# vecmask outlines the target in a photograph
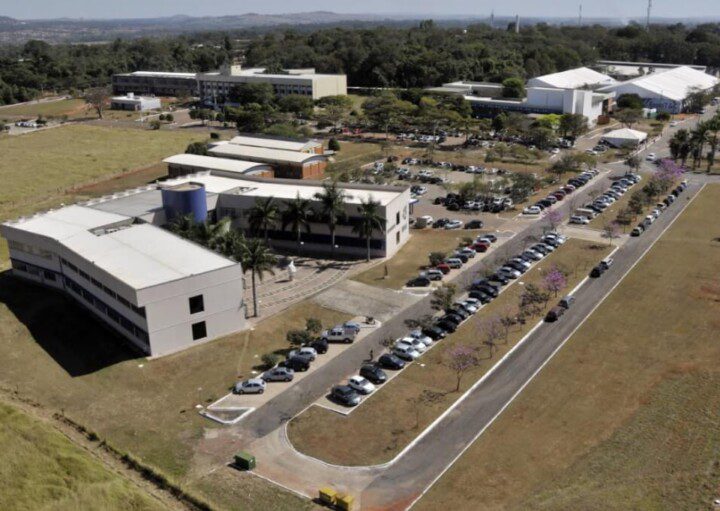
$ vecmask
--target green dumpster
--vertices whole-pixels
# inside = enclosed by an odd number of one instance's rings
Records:
[[[240,451],[234,455],[235,465],[239,468],[245,470],[253,470],[256,466],[256,460],[254,456],[246,452]]]

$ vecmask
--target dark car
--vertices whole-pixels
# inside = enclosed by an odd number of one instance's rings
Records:
[[[458,325],[453,322],[447,320],[441,319],[436,324],[436,326],[449,333],[454,333],[457,329]]]
[[[552,206],[553,203],[549,200],[548,199],[545,199],[538,201],[538,205],[542,205],[544,208],[548,208]]]
[[[439,218],[433,222],[433,227],[436,228],[440,228],[445,226],[450,220],[447,218]]]
[[[497,241],[497,237],[493,234],[491,234],[487,233],[489,234],[484,234],[483,237],[489,240],[493,243],[494,243]]]
[[[447,313],[439,319],[443,321],[454,323],[456,326],[461,324],[464,318],[461,316],[457,314],[453,313]]]
[[[467,255],[459,252],[457,252],[451,255],[453,256],[451,257],[456,258],[461,260],[463,264],[467,263],[469,259]]]
[[[316,339],[309,344],[309,346],[315,349],[318,354],[325,354],[328,350],[328,341],[325,339]]]
[[[431,282],[429,278],[425,277],[417,277],[413,279],[412,279],[406,283],[407,288],[408,287],[426,287],[431,285]]]
[[[477,299],[478,300],[483,304],[489,303],[493,298],[489,295],[479,290],[473,290],[469,292],[468,296],[471,298]]]
[[[438,205],[440,205],[445,204],[446,200],[445,198],[441,197],[436,197],[433,202],[433,204]]]
[[[489,276],[489,280],[496,282],[498,282],[504,285],[508,284],[511,280],[506,277],[497,273],[495,273]]]
[[[380,356],[378,360],[379,366],[386,369],[396,370],[400,370],[405,366],[405,362],[398,357],[392,354],[387,353]]]
[[[461,317],[463,320],[467,319],[470,315],[470,313],[466,310],[460,307],[453,307],[455,308],[450,308],[445,311],[448,314],[454,314]]]
[[[477,286],[473,287],[473,290],[477,290],[482,292],[492,297],[492,298],[496,298],[500,292],[493,286],[485,284],[482,284]]]
[[[301,355],[294,355],[282,363],[283,366],[292,369],[297,372],[307,371],[310,366],[310,359]]]
[[[509,261],[505,263],[505,264],[521,273],[521,274],[526,272],[527,268],[523,265],[518,262],[514,261]]]
[[[605,268],[604,266],[598,265],[593,268],[590,273],[590,277],[594,278],[598,278],[599,277],[605,272]]]
[[[360,401],[360,396],[355,390],[350,387],[346,385],[338,385],[332,388],[330,396],[333,400],[346,406],[356,406]]]
[[[460,205],[455,202],[454,202],[447,205],[447,210],[450,211],[459,211],[460,209]]]
[[[560,300],[558,304],[561,308],[562,307],[566,309],[569,309],[571,306],[575,301],[575,297],[572,295],[567,295]]]
[[[548,312],[545,318],[545,322],[553,322],[557,320],[565,313],[566,309],[560,306],[555,306]]]
[[[483,221],[475,219],[470,221],[465,224],[465,229],[481,229],[484,225]]]
[[[381,384],[387,381],[387,376],[385,372],[377,365],[373,364],[366,364],[361,367],[359,374],[374,384]]]
[[[427,336],[431,338],[432,340],[437,341],[446,337],[446,332],[440,328],[433,326],[426,328],[422,329],[422,334]]]

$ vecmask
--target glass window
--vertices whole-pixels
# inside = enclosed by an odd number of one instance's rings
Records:
[[[204,311],[204,304],[203,295],[198,295],[189,298],[189,302],[190,314],[195,314]]]
[[[201,339],[207,336],[206,323],[204,322],[200,322],[192,324],[192,332],[193,340]]]

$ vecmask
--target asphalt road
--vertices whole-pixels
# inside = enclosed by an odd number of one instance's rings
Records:
[[[371,348],[376,353],[382,353],[382,339],[400,337],[408,331],[404,320],[416,319],[435,312],[430,305],[431,297],[427,296],[388,321],[381,327],[327,363],[322,370],[308,376],[259,408],[235,427],[240,434],[248,438],[259,438],[271,432],[296,415],[326,393],[330,388],[358,369],[367,358]],[[496,267],[509,256],[520,252],[531,242],[540,237],[547,228],[546,222],[538,221],[520,231],[500,248],[466,266],[463,272],[456,276],[452,282],[464,289],[476,278],[476,273],[485,267]],[[575,193],[572,202],[568,199],[558,208],[568,217],[570,207],[574,204],[581,204],[587,202],[593,189],[604,190],[608,185],[607,174],[601,174]],[[624,170],[609,173],[615,175],[622,174]]]
[[[363,509],[404,509],[418,497],[423,489],[431,485],[443,471],[494,419],[505,408],[580,325],[660,236],[666,227],[676,218],[702,185],[694,181],[678,200],[665,211],[646,233],[639,237],[629,239],[613,256],[615,263],[601,278],[591,279],[575,293],[576,301],[568,312],[557,322],[543,324],[458,406],[396,463],[392,465],[373,481],[362,494]],[[393,503],[387,500],[392,495]]]

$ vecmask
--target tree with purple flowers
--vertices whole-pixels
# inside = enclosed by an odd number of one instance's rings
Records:
[[[551,230],[556,230],[557,226],[561,224],[564,218],[562,212],[556,209],[547,209],[543,211],[542,218],[547,221],[549,225]]]
[[[454,371],[456,376],[456,385],[455,392],[460,391],[461,380],[464,374],[469,370],[478,366],[481,361],[478,356],[477,349],[464,345],[458,345],[448,350],[445,355],[447,367]]]
[[[658,166],[658,168],[653,177],[663,182],[668,183],[668,188],[673,183],[682,177],[686,169],[680,165],[678,165],[672,158],[665,158],[667,159],[662,159]]]
[[[543,284],[546,290],[550,292],[553,292],[555,297],[557,297],[558,292],[565,288],[567,284],[567,279],[565,275],[557,266],[553,266],[543,277]]]

